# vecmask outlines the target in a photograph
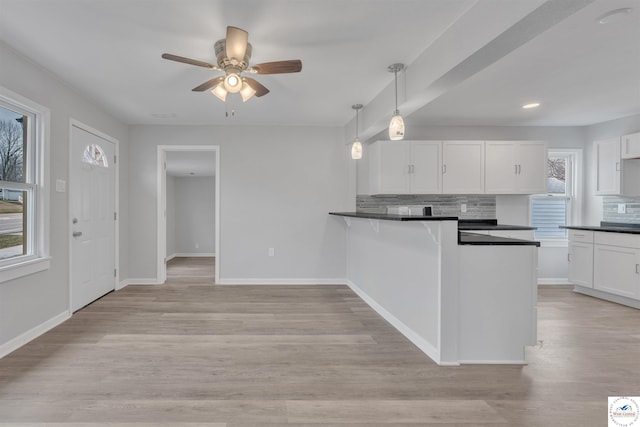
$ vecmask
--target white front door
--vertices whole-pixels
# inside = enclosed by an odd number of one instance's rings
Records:
[[[72,126],[71,145],[70,182],[69,188],[71,225],[71,307],[74,312],[115,289],[115,144],[74,125]]]

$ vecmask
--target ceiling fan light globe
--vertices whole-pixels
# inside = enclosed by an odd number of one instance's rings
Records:
[[[235,93],[240,91],[242,87],[242,81],[237,73],[229,73],[224,80],[224,85],[226,90],[231,93]]]
[[[359,139],[357,138],[356,138],[353,143],[351,149],[351,156],[353,160],[358,160],[362,158],[362,154],[363,150],[362,145]]]
[[[240,89],[240,94],[242,98],[243,102],[245,102],[249,99],[254,96],[256,92],[247,82],[243,80],[242,87],[241,91]]]
[[[394,141],[398,140],[402,140],[404,138],[405,130],[405,126],[403,118],[400,115],[398,111],[396,111],[391,119],[389,127],[389,138]]]
[[[225,102],[226,100],[227,93],[228,93],[223,84],[224,83],[219,83],[211,92],[222,101]]]

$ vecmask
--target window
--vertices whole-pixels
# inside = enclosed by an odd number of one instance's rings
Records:
[[[101,167],[108,168],[108,161],[104,151],[100,145],[96,144],[90,144],[84,149],[82,161],[91,165]]]
[[[44,140],[48,126],[48,110],[9,91],[0,87],[0,282],[12,279],[48,268],[48,245],[46,221],[47,197],[44,190],[44,181],[46,161],[44,146]]]
[[[577,177],[579,170],[578,164],[581,156],[581,150],[556,150],[550,149],[547,161],[547,194],[531,196],[531,226],[536,227],[535,234],[536,239],[567,239],[567,230],[559,227],[569,225],[575,221],[580,209],[577,206],[578,196],[577,185],[579,181]]]

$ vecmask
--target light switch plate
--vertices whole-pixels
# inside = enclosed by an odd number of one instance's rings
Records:
[[[617,205],[618,209],[618,213],[626,213],[626,204],[622,203],[620,203]]]
[[[61,179],[57,179],[56,182],[56,192],[60,192],[62,193],[66,192],[66,181]]]

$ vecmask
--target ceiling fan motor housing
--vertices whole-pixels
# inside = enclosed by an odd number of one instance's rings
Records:
[[[246,49],[244,57],[241,61],[236,61],[235,59],[231,59],[226,56],[226,39],[222,39],[215,42],[214,49],[218,66],[222,69],[226,71],[232,71],[228,69],[232,69],[238,73],[245,70],[248,66],[252,51],[252,47],[250,43],[247,43]]]

